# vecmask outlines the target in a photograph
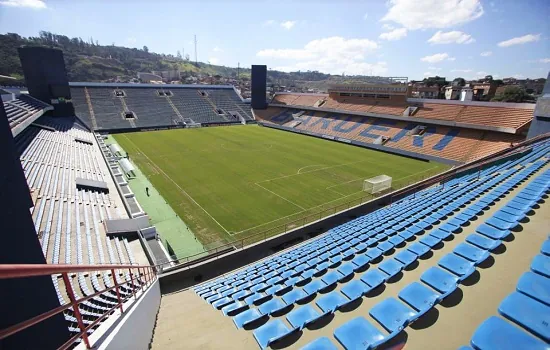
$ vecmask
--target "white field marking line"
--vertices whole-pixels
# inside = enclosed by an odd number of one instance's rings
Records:
[[[356,179],[340,183],[326,187],[327,190],[331,190],[335,192],[338,192],[336,191],[331,189],[334,187],[358,181],[364,180],[364,178],[358,178],[360,179]],[[399,178],[393,181],[399,181],[406,178],[420,174],[436,168],[437,168],[437,166],[433,166],[435,167],[432,167],[416,173],[410,174],[406,176]]]
[[[322,166],[325,164],[313,164],[315,165],[310,165],[303,167],[298,170],[296,174],[301,174],[301,171],[307,168],[312,167],[318,166]]]
[[[271,193],[288,202],[292,204],[297,207],[298,207],[304,211],[306,210],[308,210],[303,207],[284,197],[264,187],[258,183],[256,183],[254,184],[265,190]]]
[[[234,234],[238,234],[257,228],[277,221],[296,215],[306,212],[308,210],[314,209],[333,202],[353,195],[364,191],[362,190],[355,192],[330,201],[324,203],[310,208],[305,210],[300,211],[289,215],[285,216],[279,218],[265,223],[236,232],[234,232]],[[295,219],[299,221],[300,218]],[[311,213],[314,214],[316,213]]]
[[[305,174],[319,171],[334,168],[348,165],[355,164],[367,161],[368,160],[361,160],[359,161],[352,162],[340,164],[335,165],[308,171],[298,174],[298,173],[294,174],[286,175],[274,178],[263,180],[255,183],[257,184],[270,181],[282,179]]]
[[[334,187],[335,187],[346,184],[351,183],[353,182],[362,180],[364,178],[358,178],[360,179],[356,179],[340,183],[326,187],[327,190],[330,190],[335,191],[331,189]]]
[[[292,216],[300,214],[308,210],[314,209],[322,206],[339,200],[356,194],[362,192],[363,192],[363,190],[359,190],[348,195],[342,195],[342,197],[332,200],[316,206],[310,208],[306,210],[301,211],[285,216],[279,218],[262,224],[251,227],[240,231],[232,233],[234,234],[239,234],[259,227],[264,226],[269,224],[289,217]],[[413,174],[407,176],[396,180],[397,181],[398,181],[404,178],[419,174],[432,169],[436,168],[438,166],[434,166],[434,167],[427,169],[417,173]],[[296,219],[299,220],[299,218]],[[362,179],[357,179],[360,180]]]
[[[139,152],[146,158],[168,179],[183,193],[195,204],[201,209],[219,226],[228,234],[230,234],[230,232],[222,225],[207,211],[197,202],[184,190],[172,179],[160,168],[153,162],[151,160],[138,146],[125,135],[121,135],[123,136],[138,149]]]
[[[331,191],[338,194],[338,195],[343,196],[345,195],[340,192],[329,187],[328,186],[325,190]],[[330,186],[333,187],[335,186]]]
[[[300,206],[303,210],[295,213],[272,220],[237,232],[231,234],[238,234],[260,227],[283,219],[306,212],[308,210],[314,209],[322,206],[329,203],[348,197],[357,193],[362,192],[362,190],[348,195],[344,195],[338,192],[337,193],[342,196],[338,198],[310,208],[309,209],[305,209]],[[347,165],[359,163],[367,161],[369,160],[362,160],[360,161],[352,162],[341,164],[336,165],[305,172],[300,174],[295,174],[287,175],[275,178],[264,180],[255,183],[255,184],[267,190],[266,188],[260,185],[260,183],[295,176],[326,169]],[[275,192],[269,191],[278,196]],[[337,191],[331,190],[335,193]],[[287,199],[283,198],[284,199],[288,201]]]

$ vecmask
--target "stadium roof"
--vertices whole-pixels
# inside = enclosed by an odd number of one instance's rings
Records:
[[[136,88],[146,88],[167,89],[178,88],[209,89],[234,89],[233,85],[211,85],[203,84],[205,85],[197,84],[145,84],[123,83],[112,83],[90,82],[69,82],[69,86],[76,87],[108,87],[119,88],[123,87]]]

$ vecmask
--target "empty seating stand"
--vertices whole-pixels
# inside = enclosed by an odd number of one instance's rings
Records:
[[[12,100],[8,100],[3,102],[10,127],[12,130],[26,121],[32,121],[47,111],[53,109],[51,106],[28,95],[21,94]]]
[[[72,100],[76,115],[91,128],[101,129],[107,130],[114,129],[165,127],[167,126],[200,123],[236,123],[242,120],[235,115],[239,115],[245,120],[253,120],[250,105],[244,102],[232,86],[186,86],[170,85],[169,88],[142,84],[138,85],[96,84],[85,85],[80,83],[71,85]],[[122,91],[124,95],[116,95],[115,90]],[[134,113],[132,118],[124,117],[130,113]],[[160,89],[167,92],[167,94],[159,94]]]
[[[331,229],[327,233],[300,246],[194,288],[195,293],[212,306],[224,310],[223,314],[232,318],[236,328],[253,328],[253,336],[262,349],[297,332],[307,332],[308,327],[358,301],[415,266],[416,259],[428,259],[431,251],[462,235],[464,241],[459,243],[447,254],[436,260],[419,275],[419,279],[403,287],[396,296],[384,297],[365,314],[335,327],[334,340],[347,349],[374,348],[389,341],[457,290],[493,252],[522,221],[527,213],[536,209],[537,204],[550,190],[550,170],[540,171],[549,162],[550,143],[542,141],[525,154],[488,166],[477,174],[465,174],[442,185],[426,189],[383,208]],[[533,258],[530,272],[523,277],[517,293],[507,299],[500,311],[505,317],[514,320],[536,336],[533,342],[548,341],[548,330],[540,326],[549,319],[545,315],[548,305],[547,280],[550,276],[550,243],[545,243],[541,249],[541,254]],[[332,339],[320,338],[303,348],[309,349],[334,347]],[[524,313],[538,310],[540,318],[529,319]],[[487,211],[498,202],[499,210]],[[519,190],[518,186],[527,181],[527,185]],[[524,308],[515,307],[519,302]],[[332,322],[339,322],[336,316]]]
[[[122,205],[122,200],[116,191],[106,192],[105,188],[113,188],[114,184],[93,134],[75,118],[48,117],[42,116],[35,122],[45,127],[29,126],[15,138],[15,144],[35,206],[30,210],[44,255],[48,263],[76,264],[80,265],[95,264],[122,264],[135,263],[136,259],[127,241],[107,237],[102,223],[108,218],[128,218],[124,210],[119,210]],[[87,274],[78,274],[71,283],[77,296],[89,296],[112,284],[110,273],[100,274],[92,272]],[[91,323],[116,303],[116,295],[111,291],[96,296],[81,305],[85,323]],[[126,295],[135,288],[139,288],[139,280],[133,286],[126,281],[131,279],[124,273],[118,272],[115,276],[121,287],[121,294]],[[64,282],[57,276],[52,276],[59,300],[64,304],[69,299],[64,293]],[[70,331],[79,331],[72,310],[66,310],[65,315]],[[80,189],[76,182],[82,179],[91,184],[101,184],[104,188],[98,189],[90,186]]]

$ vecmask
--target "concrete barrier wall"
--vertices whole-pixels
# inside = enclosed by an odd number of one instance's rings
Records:
[[[148,350],[152,337],[161,300],[160,284],[158,279],[140,298],[122,318],[117,322],[106,332],[104,337],[95,344],[94,348],[102,350],[117,350],[121,349]]]
[[[160,277],[161,290],[163,294],[174,292],[187,288],[201,282],[214,278],[272,255],[294,246],[323,233],[334,227],[352,220],[388,204],[390,197],[382,197],[324,218],[308,225],[270,238],[269,239],[217,257],[201,263],[183,268],[174,267],[173,271],[165,270]]]

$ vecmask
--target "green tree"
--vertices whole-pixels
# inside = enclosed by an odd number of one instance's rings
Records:
[[[147,46],[143,46],[143,50],[146,54],[147,52],[148,54],[149,50]]]
[[[519,103],[529,99],[529,96],[523,88],[519,86],[507,86],[502,93],[494,97],[491,101],[506,102],[514,102]]]
[[[452,83],[454,87],[455,86],[465,86],[466,82],[464,78],[460,77],[458,77],[454,79]]]

